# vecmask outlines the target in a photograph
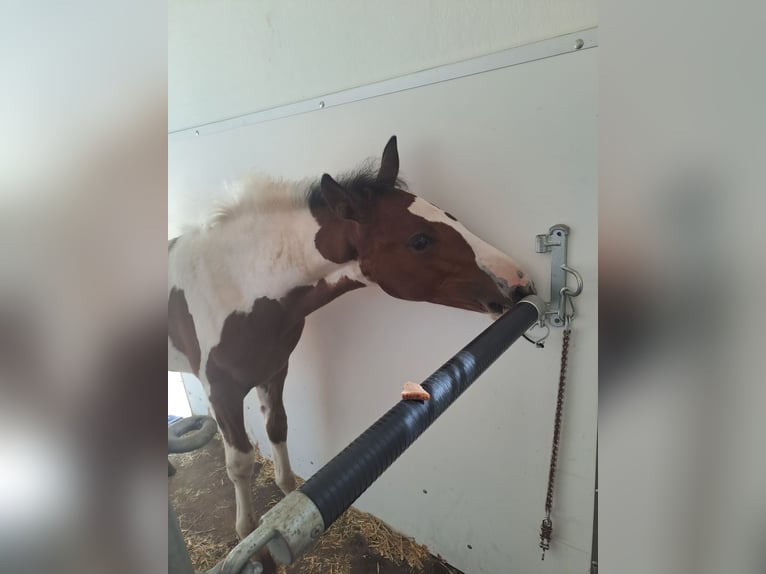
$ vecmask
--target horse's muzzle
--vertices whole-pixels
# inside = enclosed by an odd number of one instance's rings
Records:
[[[496,317],[500,316],[510,309],[526,296],[536,294],[536,290],[533,282],[529,281],[528,285],[518,285],[511,287],[508,296],[488,301],[482,303],[487,312]]]

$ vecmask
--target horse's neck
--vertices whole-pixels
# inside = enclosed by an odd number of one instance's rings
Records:
[[[209,231],[209,240],[203,248],[207,252],[204,257],[209,274],[219,275],[212,281],[217,285],[218,295],[223,297],[238,310],[247,311],[256,299],[264,297],[282,301],[305,315],[349,290],[369,283],[362,274],[357,260],[340,264],[329,261],[316,249],[315,240],[319,225],[307,206],[292,206],[288,208],[244,213]]]

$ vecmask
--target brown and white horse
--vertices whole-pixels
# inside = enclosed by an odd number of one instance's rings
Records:
[[[337,180],[326,174],[315,184],[257,179],[248,180],[240,197],[218,213],[210,222],[169,242],[168,370],[194,373],[204,384],[224,441],[227,472],[235,487],[238,536],[245,537],[255,526],[251,505],[251,476],[254,464],[253,449],[245,429],[243,402],[249,391],[256,388],[270,441],[278,486],[287,493],[296,487],[286,448],[287,420],[282,396],[290,356],[301,336],[306,316],[347,291],[376,284],[388,294],[401,299],[430,302],[498,316],[534,289],[525,272],[509,257],[472,234],[451,215],[407,191],[399,176],[399,160],[395,136],[385,146],[379,170],[367,168]]]

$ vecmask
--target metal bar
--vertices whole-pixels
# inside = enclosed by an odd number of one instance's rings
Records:
[[[597,27],[588,29],[512,48],[491,54],[433,68],[362,86],[260,111],[169,132],[171,138],[196,136],[210,134],[310,112],[318,112],[324,109],[451,80],[591,48],[598,46]]]
[[[291,493],[263,516],[259,527],[234,548],[224,561],[214,568],[215,574],[241,574],[251,568],[250,558],[267,545],[273,557],[284,564],[290,564],[308,548],[451,404],[531,326],[542,316],[546,308],[545,302],[537,296],[528,296],[486,329],[421,384],[432,395],[428,401],[400,401],[313,476],[297,491]]]
[[[432,396],[429,401],[400,401],[302,486],[299,490],[312,500],[322,515],[326,529],[457,399],[460,395],[536,321],[545,307],[543,301],[534,295],[523,300],[479,335],[421,384]]]
[[[210,571],[206,574],[259,574],[259,569],[253,569],[250,558],[259,554],[266,545],[272,557],[283,564],[290,564],[325,531],[322,517],[315,505],[308,497],[299,491],[293,491],[262,516],[258,528],[242,540],[226,557],[220,564],[220,571]]]

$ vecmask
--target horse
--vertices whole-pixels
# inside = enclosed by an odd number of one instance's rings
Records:
[[[224,443],[227,474],[235,487],[237,535],[243,538],[255,528],[250,485],[254,464],[254,450],[245,428],[243,400],[253,388],[257,392],[274,463],[276,484],[286,494],[296,486],[287,451],[287,418],[282,396],[290,357],[301,336],[307,315],[349,291],[375,285],[397,299],[434,303],[487,314],[496,319],[524,297],[535,292],[533,282],[513,259],[473,234],[452,215],[410,192],[399,174],[399,158],[396,135],[386,143],[377,169],[372,163],[335,179],[326,172],[319,180],[285,181],[258,175],[245,180],[237,197],[225,204],[204,223],[168,241],[168,370],[195,374],[203,384]]]

